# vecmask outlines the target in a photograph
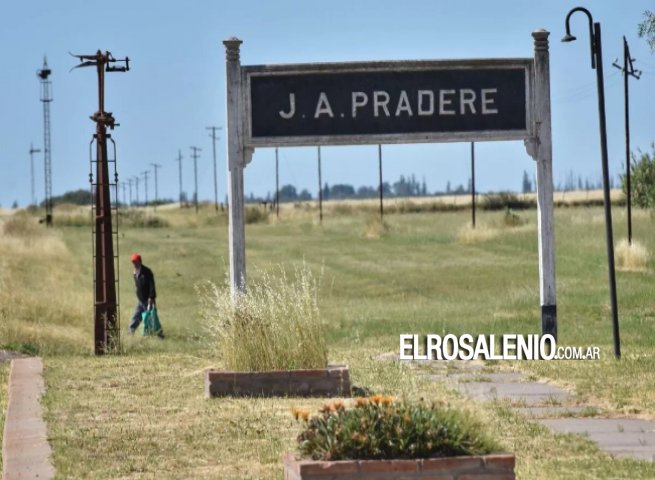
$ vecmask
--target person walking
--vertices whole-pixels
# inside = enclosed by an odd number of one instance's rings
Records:
[[[144,311],[156,308],[156,291],[154,275],[151,269],[146,266],[142,263],[142,258],[140,254],[135,253],[131,255],[131,260],[134,267],[133,277],[135,282],[137,301],[136,307],[132,318],[129,325],[129,332],[132,336],[142,321],[142,314]],[[164,337],[163,329],[159,329],[158,336],[163,339]]]

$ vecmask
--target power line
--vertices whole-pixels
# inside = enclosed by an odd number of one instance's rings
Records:
[[[35,192],[35,176],[34,165],[33,154],[41,152],[41,149],[35,149],[31,143],[29,152],[30,156],[30,160],[31,182],[31,202],[36,208],[37,202]]]
[[[222,127],[210,126],[205,128],[212,131],[210,137],[212,138],[213,156],[214,178],[215,207],[215,209],[218,213],[219,204],[218,206],[217,182],[217,174],[216,151],[216,130],[222,129]]]
[[[156,163],[151,163],[152,166],[154,171],[155,189],[155,211],[157,206],[158,198],[158,169],[161,168],[161,165]]]
[[[147,170],[141,173],[143,175],[145,184],[145,205],[147,208],[148,204],[148,177],[150,172]]]
[[[198,152],[200,152],[201,148],[194,146],[189,147],[193,152],[191,156],[194,161],[194,177],[195,187],[194,200],[196,213],[198,213],[199,206],[198,205],[198,193],[197,170],[197,160],[200,156]]]

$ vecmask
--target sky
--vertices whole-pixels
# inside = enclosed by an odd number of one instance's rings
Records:
[[[149,199],[154,198],[153,163],[158,163],[158,197],[177,199],[179,187],[177,156],[181,150],[183,190],[193,195],[194,171],[190,145],[202,148],[197,163],[199,200],[214,200],[212,142],[207,126],[222,126],[216,146],[219,200],[226,197],[225,86],[225,52],[221,41],[234,35],[242,40],[241,65],[384,60],[420,60],[533,57],[532,31],[543,28],[551,32],[550,51],[554,184],[564,184],[569,173],[594,181],[600,179],[601,169],[595,72],[591,69],[587,18],[578,13],[572,17],[571,28],[578,42],[561,43],[566,13],[575,6],[587,6],[602,27],[610,172],[615,177],[624,170],[625,158],[623,85],[621,72],[611,65],[617,57],[622,63],[622,35],[627,38],[636,67],[644,72],[640,80],[630,79],[631,150],[650,151],[654,136],[652,117],[655,80],[655,56],[636,32],[644,11],[654,7],[652,0],[600,1],[581,4],[557,0],[546,2],[467,0],[395,0],[335,0],[324,2],[303,0],[165,1],[32,0],[0,4],[0,206],[8,207],[15,202],[24,207],[31,202],[30,145],[43,149],[43,112],[36,72],[42,66],[44,54],[52,71],[52,194],[88,187],[89,144],[96,125],[88,118],[97,110],[97,84],[95,68],[69,70],[78,63],[69,53],[88,54],[108,50],[117,58],[130,57],[130,72],[106,74],[106,110],[112,112],[120,126],[111,132],[118,149],[117,167],[121,181],[150,170]],[[467,183],[470,175],[470,145],[461,143],[382,146],[385,181],[393,182],[401,175],[425,179],[429,192]],[[520,190],[524,169],[532,177],[535,164],[520,141],[476,143],[476,182],[478,191]],[[378,185],[377,146],[322,147],[322,178],[328,184]],[[318,187],[316,147],[280,148],[280,185],[291,183],[316,195]],[[275,149],[257,149],[245,172],[245,192],[263,196],[275,191]],[[37,202],[44,198],[43,156],[37,153],[34,158]],[[145,194],[142,179],[139,194],[142,201]]]

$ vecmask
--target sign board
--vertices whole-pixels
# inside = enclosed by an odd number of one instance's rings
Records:
[[[364,144],[482,140],[517,140],[529,137],[532,111],[532,80],[533,59],[484,60],[318,64],[259,66],[243,66],[242,71],[245,93],[246,145],[256,146]]]
[[[528,154],[536,161],[539,246],[539,280],[542,328],[544,334],[557,335],[557,322],[553,212],[552,153],[548,31],[540,29],[533,32],[534,58],[428,61],[395,61],[344,63],[317,63],[285,65],[242,66],[240,60],[241,40],[233,37],[224,41],[226,52],[227,129],[229,216],[230,280],[233,299],[246,292],[244,189],[244,169],[251,160],[255,149],[261,147],[457,142],[495,140],[523,140]]]

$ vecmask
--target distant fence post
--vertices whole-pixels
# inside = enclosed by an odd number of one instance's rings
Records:
[[[540,302],[541,308],[542,334],[550,334],[557,338],[556,286],[555,281],[555,254],[553,210],[552,149],[550,93],[549,54],[548,40],[549,32],[541,29],[532,33],[534,39],[535,83],[534,89],[535,95],[534,107],[535,111],[535,139],[530,153],[536,161],[539,249]]]
[[[241,40],[233,37],[224,41],[226,52],[227,115],[227,138],[229,217],[229,260],[231,293],[234,300],[239,293],[244,293],[246,286],[244,203],[244,192],[243,169],[246,163],[246,155],[243,138],[243,119],[240,53]]]

